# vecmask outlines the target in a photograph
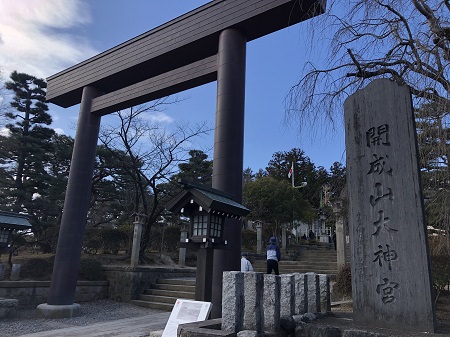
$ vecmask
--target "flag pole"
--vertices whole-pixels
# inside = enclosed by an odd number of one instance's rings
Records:
[[[291,177],[292,181],[292,185],[293,189],[295,187],[294,178],[294,163],[292,162],[291,170],[292,172]]]

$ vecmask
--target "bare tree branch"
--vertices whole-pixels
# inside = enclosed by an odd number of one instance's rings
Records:
[[[151,240],[150,230],[162,211],[161,202],[165,195],[165,191],[160,188],[160,184],[170,181],[170,177],[178,171],[178,164],[184,161],[192,145],[191,140],[196,137],[210,132],[205,123],[191,127],[187,125],[178,126],[170,130],[157,123],[151,123],[145,118],[146,113],[155,111],[168,102],[158,102],[152,105],[141,106],[124,111],[117,112],[119,126],[111,126],[102,130],[100,139],[103,144],[112,150],[119,150],[125,152],[130,161],[130,165],[123,168],[135,185],[134,212],[146,214],[141,245],[141,251],[144,252]]]
[[[417,103],[431,101],[438,102],[444,116],[450,111],[449,44],[449,20],[450,8],[448,0],[361,0],[350,3],[343,12],[343,2],[335,1],[329,2],[330,12],[322,17],[324,29],[324,42],[331,39],[328,67],[318,67],[310,62],[305,65],[305,74],[290,90],[286,99],[286,108],[288,116],[298,119],[301,126],[314,124],[324,119],[332,122],[341,116],[343,102],[347,96],[366,84],[368,80],[382,77],[391,79],[400,84],[409,85]],[[322,49],[328,45],[315,40],[315,45]],[[313,29],[318,29],[315,21]]]

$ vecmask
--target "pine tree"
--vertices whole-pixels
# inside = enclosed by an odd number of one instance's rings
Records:
[[[450,151],[450,128],[446,118],[442,116],[447,113],[442,111],[436,103],[424,104],[416,111],[416,124],[418,136],[418,142],[422,173],[422,178],[425,197],[425,202],[428,224],[435,227],[446,230],[450,230],[450,167],[449,163]]]
[[[48,173],[49,161],[49,156],[53,151],[53,145],[52,138],[56,132],[46,126],[52,123],[51,116],[47,113],[48,107],[45,101],[46,89],[46,82],[33,76],[15,71],[10,75],[10,81],[5,83],[5,89],[13,92],[13,97],[8,111],[4,113],[5,127],[8,131],[6,135],[0,135],[0,164],[2,172],[0,196],[2,208],[18,212],[26,212],[31,215],[35,223],[38,219],[36,212],[35,201],[45,194],[50,184],[50,177]]]

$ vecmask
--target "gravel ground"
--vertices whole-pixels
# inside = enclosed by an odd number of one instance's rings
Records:
[[[100,300],[98,301],[81,303],[81,315],[73,318],[53,319],[36,318],[36,309],[18,309],[15,318],[0,319],[0,337],[16,337],[26,334],[76,326],[84,326],[96,323],[126,318],[142,316],[161,311],[141,307],[125,303],[117,302],[109,300]]]

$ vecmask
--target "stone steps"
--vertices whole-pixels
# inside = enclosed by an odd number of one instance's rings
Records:
[[[177,278],[175,279],[160,279],[149,288],[144,290],[143,294],[139,295],[138,299],[130,301],[133,304],[149,308],[161,310],[171,311],[177,299],[195,299],[195,278]]]
[[[319,274],[328,274],[333,278],[337,273],[337,261],[336,252],[330,245],[317,243],[319,244],[310,244],[290,249],[282,255],[283,260],[279,264],[280,274],[302,273],[313,272]],[[155,309],[171,311],[177,298],[186,299],[195,299],[195,278],[174,278],[172,279],[160,279],[148,289],[146,289],[136,300],[130,301],[134,304]],[[263,255],[253,257],[253,266],[256,272],[266,273],[266,261]]]
[[[315,265],[311,266],[304,266],[300,265],[289,267],[287,267],[280,262],[279,268],[280,274],[304,273],[313,272],[320,274],[327,274],[333,276],[337,274],[337,266],[332,267],[320,266]],[[255,272],[259,272],[266,273],[266,264],[265,260],[260,262],[253,263],[253,265]]]
[[[288,249],[286,253],[282,253],[282,259],[279,263],[280,274],[300,273],[313,272],[320,274],[328,274],[333,276],[337,274],[338,270],[337,265],[337,254],[332,245],[321,243],[316,243],[312,244],[306,244],[294,247]],[[260,272],[266,272],[266,261],[263,256],[259,255],[253,261],[253,266],[255,271]]]

